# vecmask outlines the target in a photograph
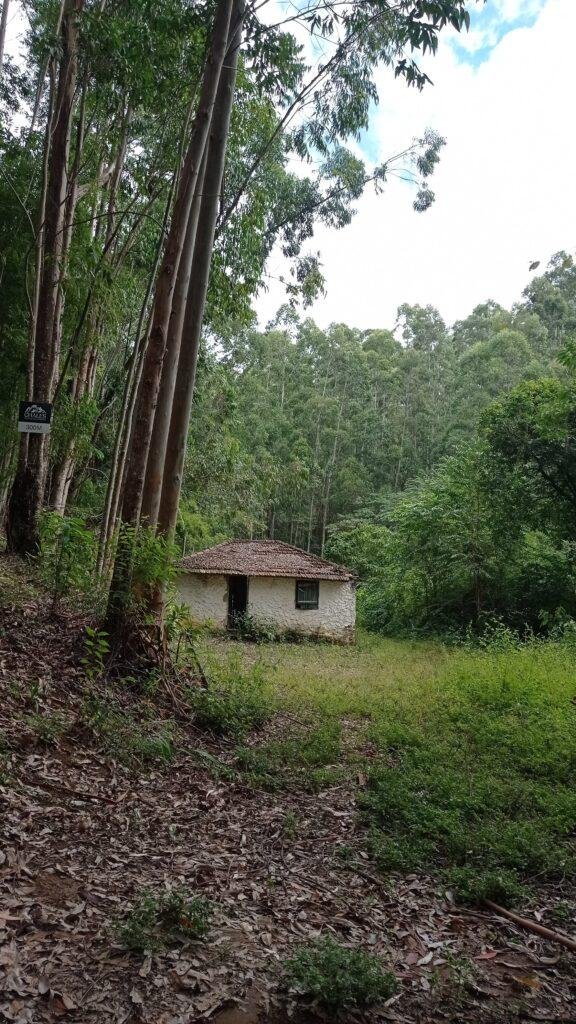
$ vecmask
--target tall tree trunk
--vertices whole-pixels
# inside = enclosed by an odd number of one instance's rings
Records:
[[[9,0],[4,0],[2,7],[2,12],[0,16],[0,79],[1,81],[5,45],[6,33],[9,9]]]
[[[188,224],[183,252],[179,267],[173,299],[157,404],[155,412],[153,430],[148,453],[141,514],[142,521],[150,526],[156,526],[160,506],[163,472],[181,346],[187,297],[189,289],[205,172],[206,154],[205,150]]]
[[[244,15],[244,0],[234,0],[230,31],[231,41],[218,92],[208,147],[200,213],[184,325],[165,462],[158,525],[159,531],[165,536],[172,537],[176,526],[197,362],[219,204],[221,194]]]
[[[121,517],[124,525],[134,528],[139,521],[148,453],[152,432],[175,284],[194,197],[213,114],[214,106],[228,43],[232,0],[219,0],[215,15],[209,52],[206,60],[198,106],[192,126],[191,136],[177,188],[176,198],[156,286],[150,335],[146,349],[135,405],[124,486]],[[107,612],[107,628],[114,633],[121,634],[127,623],[132,571],[132,538],[129,530],[123,530],[120,536],[116,554]]]
[[[147,460],[166,344],[173,294],[192,204],[209,129],[227,43],[232,0],[219,0],[215,18],[210,49],[205,66],[198,109],[194,119],[191,136],[178,189],[170,226],[156,287],[151,327],[136,404],[133,429],[122,506],[122,518],[125,523],[136,525],[139,519]]]
[[[76,89],[78,46],[77,17],[84,5],[84,0],[66,0],[61,25],[61,52],[51,131],[45,136],[48,148],[46,197],[41,261],[35,270],[39,278],[37,312],[34,336],[30,343],[33,351],[33,399],[51,402],[58,355],[58,325],[61,309],[59,291],[65,255],[66,225],[66,207],[71,129]],[[35,553],[39,547],[38,518],[43,502],[47,469],[48,435],[31,434],[28,439],[26,461],[17,474],[12,490],[8,509],[7,536],[10,549],[21,554]]]
[[[112,464],[108,481],[98,548],[97,565],[97,575],[102,574],[107,563],[111,540],[116,527],[125,467],[126,456],[130,438],[134,406],[142,368],[143,357],[149,335],[149,326],[145,329],[144,325],[149,313],[149,303],[161,258],[164,238],[170,214],[176,182],[175,174],[165,204],[161,230],[159,236],[154,259],[140,311],[135,338],[135,344],[125,384],[122,409],[115,440]]]

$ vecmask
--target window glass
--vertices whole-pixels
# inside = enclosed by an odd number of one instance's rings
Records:
[[[296,580],[296,608],[305,610],[313,609],[317,609],[319,605],[319,581],[315,580]]]

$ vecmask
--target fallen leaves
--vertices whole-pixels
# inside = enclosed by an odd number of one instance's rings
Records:
[[[460,909],[431,880],[414,875],[384,880],[371,870],[357,821],[353,780],[318,793],[252,791],[244,784],[213,778],[194,752],[199,736],[189,734],[190,755],[160,769],[133,771],[106,756],[79,722],[84,683],[77,669],[80,620],[73,618],[64,629],[30,609],[4,615],[0,665],[0,725],[9,745],[8,776],[0,787],[0,1018],[18,1024],[40,1024],[58,1019],[94,1024],[143,1021],[152,1024],[250,1024],[259,1020],[279,1024],[287,1019],[281,996],[281,964],[297,945],[325,933],[381,956],[402,980],[402,992],[366,1019],[424,1024],[436,1021],[513,1022],[508,1008],[522,1000],[541,1020],[569,1019],[576,983],[574,962],[566,952],[559,956],[542,938],[518,934],[512,923]],[[212,899],[216,910],[209,939],[144,957],[128,954],[117,943],[110,925],[130,907],[136,892],[168,883],[182,885]],[[68,730],[55,746],[35,746],[23,722],[30,698],[30,664],[41,680],[33,695],[39,714],[58,710],[67,716]],[[229,765],[231,752],[224,743],[210,747],[212,758]],[[298,833],[289,840],[282,829],[287,813],[298,819]],[[334,854],[343,845],[353,850],[353,863],[343,863]],[[546,902],[541,890],[539,914]]]

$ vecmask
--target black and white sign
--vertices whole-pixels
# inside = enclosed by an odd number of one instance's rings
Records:
[[[52,405],[48,403],[38,402],[21,402],[19,408],[18,431],[20,432],[48,434],[51,428]]]

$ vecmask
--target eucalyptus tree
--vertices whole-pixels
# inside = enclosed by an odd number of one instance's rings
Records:
[[[11,493],[7,522],[9,543],[15,551],[34,551],[38,543],[37,518],[47,491],[54,506],[62,509],[79,454],[78,424],[86,420],[94,392],[103,344],[121,350],[109,327],[117,314],[110,296],[126,290],[126,271],[131,263],[146,292],[141,245],[151,219],[161,219],[181,135],[182,110],[189,108],[190,96],[182,88],[183,72],[201,61],[203,28],[201,15],[182,0],[162,0],[161,4],[91,0],[62,0],[58,7],[38,2],[30,5],[29,51],[37,83],[30,128],[13,134],[10,145],[25,154],[39,137],[38,125],[43,126],[43,152],[32,175],[32,186],[19,199],[34,258],[24,261],[22,272],[30,295],[27,396],[61,404],[63,413],[55,422],[71,421],[70,437],[64,444],[61,430],[58,454],[50,466],[50,438],[22,439],[17,475]],[[133,321],[138,298],[133,294],[127,316]]]
[[[236,5],[226,31],[221,7],[217,5],[210,46],[211,56],[224,50],[228,55],[220,64],[222,98],[214,102],[202,184],[198,179],[205,111],[201,101],[192,121],[190,144],[195,154],[195,179],[186,171],[182,174],[165,252],[171,253],[172,236],[185,237],[188,218],[194,215],[194,190],[199,201],[186,312],[183,320],[186,345],[181,345],[180,331],[169,333],[170,312],[182,249],[180,244],[162,264],[143,372],[138,390],[122,506],[122,521],[132,529],[139,525],[146,480],[156,489],[162,476],[162,494],[157,526],[169,537],[173,533],[181,487],[186,435],[218,213],[212,186],[219,195],[230,129],[230,116],[238,64],[259,82],[265,83],[268,95],[280,94],[276,116],[268,138],[247,168],[231,200],[221,198],[220,225],[226,227],[241,206],[247,186],[278,137],[290,128],[293,150],[304,158],[316,152],[328,158],[342,141],[366,128],[370,104],[376,97],[372,70],[383,61],[420,88],[428,80],[405,50],[435,50],[440,30],[448,24],[460,29],[470,22],[464,1],[402,2],[398,4],[351,4],[336,12],[332,5],[316,4],[274,25],[263,25],[253,9]],[[107,623],[121,634],[127,625],[132,563],[129,534],[123,530],[116,558]],[[303,21],[324,45],[333,44],[334,51],[308,70],[291,34],[284,31],[286,21]],[[428,140],[416,166],[425,180],[433,169],[442,139]],[[154,430],[153,415],[162,419],[160,443],[150,445]],[[147,502],[148,525],[155,527],[156,501]],[[201,95],[219,60],[210,57]],[[173,394],[169,434],[164,427],[171,390]],[[161,618],[161,587],[152,600]],[[170,288],[162,286],[167,266],[170,270]],[[426,189],[418,204],[427,205]],[[159,409],[157,399],[163,391],[163,404]],[[182,372],[174,373],[177,358]],[[171,379],[181,385],[177,394]]]

